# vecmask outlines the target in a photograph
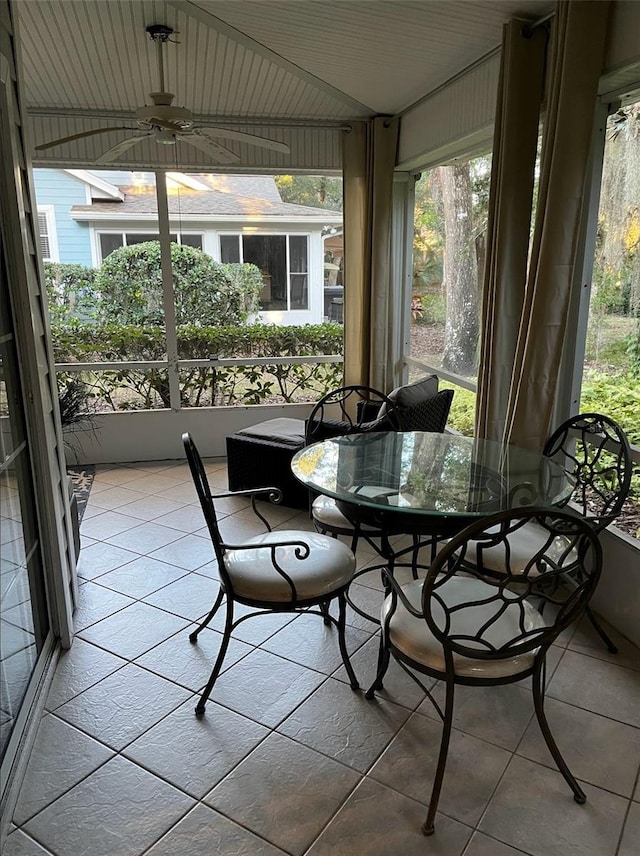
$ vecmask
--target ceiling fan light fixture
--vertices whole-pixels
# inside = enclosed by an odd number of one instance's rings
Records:
[[[176,134],[168,130],[161,129],[156,131],[155,136],[156,142],[161,144],[168,145],[176,145]]]

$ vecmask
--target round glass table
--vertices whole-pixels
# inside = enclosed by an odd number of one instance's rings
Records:
[[[543,455],[518,447],[456,435],[424,432],[378,432],[342,436],[311,445],[296,453],[291,464],[294,475],[311,490],[334,498],[342,512],[352,521],[374,524],[390,533],[416,533],[449,537],[476,518],[514,507],[563,505],[570,497],[574,486],[562,467]]]

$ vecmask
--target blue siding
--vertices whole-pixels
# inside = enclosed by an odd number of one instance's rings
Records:
[[[86,185],[80,180],[61,170],[49,169],[34,169],[34,180],[37,205],[53,205],[55,210],[55,219],[60,263],[77,263],[92,267],[92,259],[89,226],[86,222],[76,222],[70,215],[71,206],[87,204]]]

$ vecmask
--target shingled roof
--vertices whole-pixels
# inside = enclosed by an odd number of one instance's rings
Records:
[[[195,178],[213,188],[209,190],[196,190],[181,186],[178,192],[168,194],[169,212],[176,215],[202,215],[206,217],[245,216],[279,217],[288,219],[310,216],[332,220],[342,216],[340,212],[325,209],[282,202],[274,182],[266,183],[263,176],[197,176]],[[121,220],[129,215],[157,214],[157,200],[154,186],[118,186],[124,196],[124,201],[99,202],[89,205],[78,205],[71,207],[72,214],[110,214]],[[270,198],[250,194],[253,192],[269,193]]]

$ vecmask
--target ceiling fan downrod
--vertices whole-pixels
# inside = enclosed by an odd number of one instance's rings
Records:
[[[158,69],[159,73],[160,91],[165,92],[164,66],[162,52],[163,46],[174,32],[173,28],[160,24],[146,26],[146,31],[149,35],[150,39],[157,45]]]

